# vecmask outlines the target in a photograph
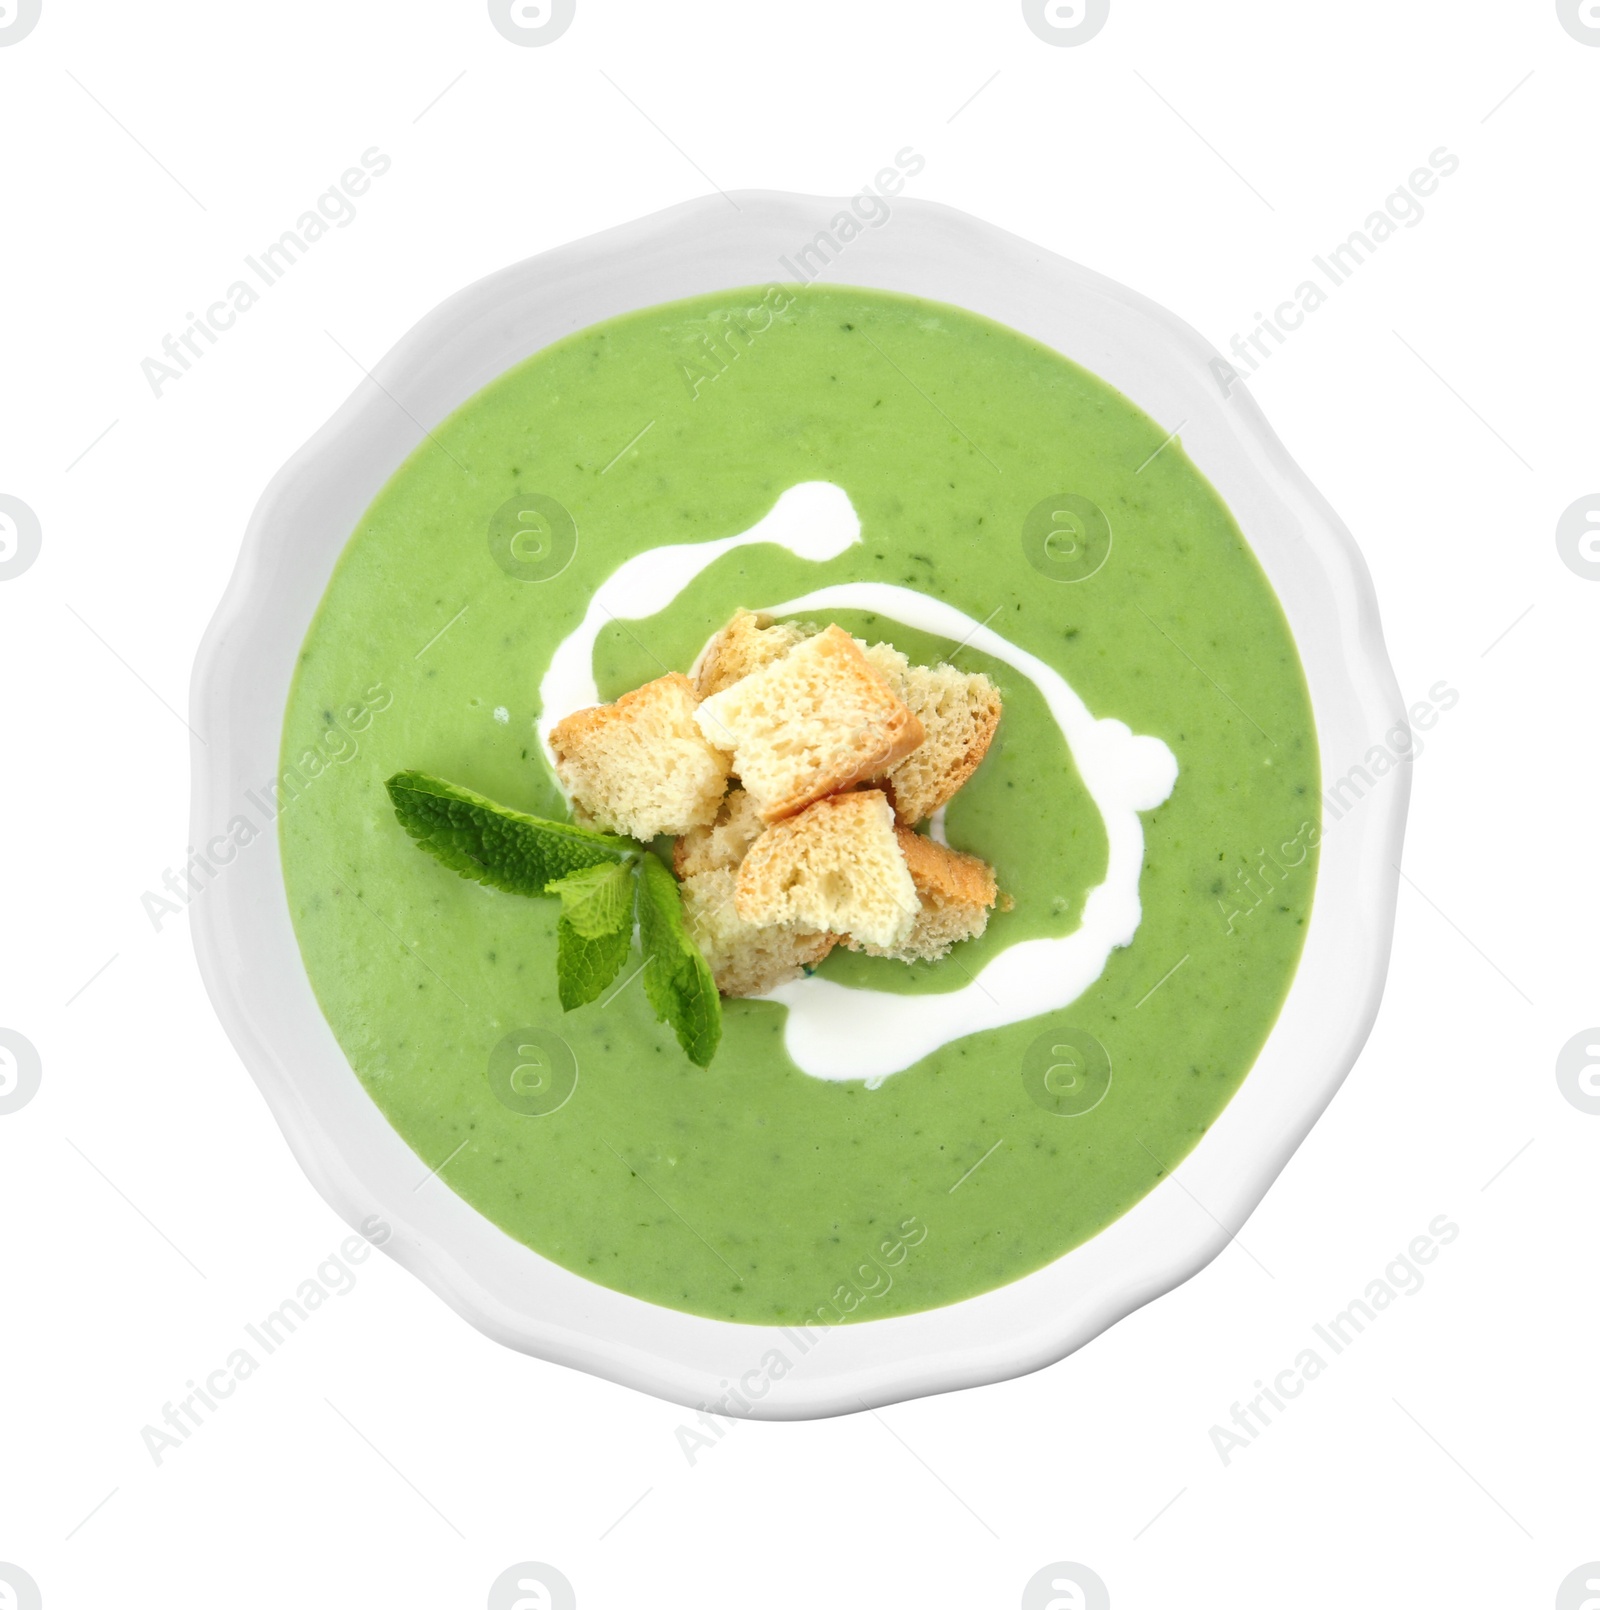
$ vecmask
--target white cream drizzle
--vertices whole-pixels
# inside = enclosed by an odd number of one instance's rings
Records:
[[[830,609],[867,610],[980,651],[1010,666],[1035,684],[1063,735],[1087,790],[1103,818],[1109,848],[1105,880],[1087,893],[1081,925],[1069,935],[1012,944],[960,989],[940,994],[905,995],[843,986],[815,976],[782,986],[766,998],[786,1006],[785,1047],[795,1064],[815,1078],[866,1081],[870,1088],[959,1037],[1029,1019],[1070,1005],[1100,977],[1113,949],[1130,944],[1142,918],[1138,886],[1145,845],[1139,812],[1156,808],[1169,797],[1179,772],[1174,754],[1161,739],[1133,734],[1121,720],[1096,719],[1054,668],[948,604],[894,584],[854,582],[830,586],[788,601],[748,603],[776,615],[819,614]],[[611,621],[643,619],[661,612],[715,560],[739,547],[772,542],[816,563],[836,558],[860,539],[860,522],[844,490],[828,482],[807,482],[788,489],[764,518],[744,533],[714,541],[654,548],[625,562],[596,589],[582,623],[558,646],[540,688],[539,736],[546,746],[549,730],[563,715],[599,702],[592,661],[597,636]],[[943,812],[933,826],[943,838]]]

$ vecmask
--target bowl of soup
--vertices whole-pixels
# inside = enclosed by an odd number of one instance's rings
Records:
[[[385,1248],[481,1329],[516,1348],[716,1412],[783,1418],[833,1413],[1012,1375],[1054,1360],[1205,1265],[1238,1229],[1346,1075],[1374,1018],[1386,966],[1408,779],[1403,766],[1355,807],[1324,799],[1325,779],[1405,720],[1366,571],[1349,533],[1296,468],[1224,361],[1174,316],[1097,275],[957,211],[904,199],[867,222],[834,199],[744,192],[688,204],[518,264],[457,295],[416,326],[266,490],[196,668],[194,841],[219,867],[192,919],[201,968],[219,1015],[311,1180],[351,1224],[383,1223]],[[988,861],[1006,898],[981,936],[933,964],[896,968],[840,946],[795,985],[723,1004],[721,1047],[707,1068],[687,1059],[634,980],[572,1013],[556,997],[557,908],[457,878],[415,853],[383,789],[396,771],[435,773],[541,819],[570,814],[546,747],[564,644],[602,700],[693,665],[710,632],[740,608],[834,623],[912,658],[983,671],[1005,696],[991,749],[938,824],[949,842]]]

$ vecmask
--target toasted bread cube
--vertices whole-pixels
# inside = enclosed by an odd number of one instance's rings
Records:
[[[732,753],[732,768],[768,823],[796,814],[825,796],[879,776],[913,751],[923,738],[921,723],[848,634],[834,625],[796,645],[783,656],[704,700],[695,715],[706,741]]]
[[[770,616],[740,609],[706,646],[691,673],[701,699],[708,697],[777,659],[813,633],[814,629],[790,623],[773,622]]]
[[[976,770],[988,750],[1002,714],[1002,700],[993,683],[982,673],[965,673],[948,665],[916,666],[889,645],[880,643],[865,649],[866,657],[886,678],[923,725],[924,741],[884,776],[899,820],[911,826],[930,816],[953,797]]]
[[[729,757],[706,740],[695,720],[697,700],[691,681],[673,672],[622,696],[613,704],[579,711],[560,722],[549,734],[557,772],[578,810],[605,828],[647,841],[661,833],[682,834],[713,822],[728,783]]]
[[[1002,715],[1002,700],[993,683],[982,673],[965,673],[946,665],[909,668],[902,696],[924,726],[925,741],[886,775],[900,821],[912,825],[932,815],[953,797],[978,768],[989,749]]]
[[[940,960],[956,943],[981,936],[998,895],[994,871],[979,858],[952,849],[896,823],[896,838],[919,898],[920,909],[908,936],[894,946],[852,944],[852,949],[907,962]]]
[[[676,840],[673,849],[673,869],[680,879],[715,870],[736,870],[750,845],[764,828],[751,796],[736,785],[726,795],[711,825],[694,829]]]
[[[846,935],[857,943],[893,947],[906,941],[922,906],[896,837],[892,810],[881,790],[864,790],[829,797],[768,828],[748,849],[737,876],[737,910],[750,923],[788,922],[809,929]]]
[[[833,935],[786,923],[762,925],[746,922],[737,910],[737,873],[730,868],[715,867],[690,875],[681,882],[687,931],[706,959],[719,992],[730,997],[760,996],[797,977],[823,959],[837,942]]]

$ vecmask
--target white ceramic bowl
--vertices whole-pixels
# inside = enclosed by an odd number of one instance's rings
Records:
[[[360,1086],[315,1002],[291,925],[275,834],[240,854],[191,909],[198,963],[218,1014],[312,1182],[352,1226],[378,1213],[394,1231],[385,1248],[484,1332],[513,1347],[694,1406],[717,1400],[777,1347],[792,1368],[752,1411],[768,1419],[820,1416],[1013,1376],[1059,1359],[1129,1312],[1199,1271],[1237,1232],[1352,1067],[1378,1007],[1390,944],[1410,770],[1406,768],[1328,831],[1304,956],[1280,1017],[1251,1073],[1191,1156],[1129,1212],[1081,1247],[1003,1289],[932,1311],[838,1327],[807,1353],[788,1332],[706,1319],[649,1304],[586,1281],[514,1241],[438,1182],[417,1189],[426,1171]],[[795,278],[781,267],[850,202],[761,192],[691,202],[510,267],[454,296],[415,327],[272,482],[253,515],[234,576],[198,655],[193,686],[193,843],[203,847],[276,771],[280,732],[295,657],[342,548],[370,502],[428,430],[509,367],[571,332],[630,310],[713,291]],[[1209,365],[1217,355],[1192,329],[1136,293],[945,206],[900,198],[888,225],[866,228],[844,250],[826,278],[953,303],[1026,333],[1084,365],[1183,436],[1183,447],[1227,502],[1283,604],[1304,661],[1325,770],[1362,754],[1406,715],[1383,645],[1370,577],[1349,534],[1287,455],[1242,386],[1225,399]]]

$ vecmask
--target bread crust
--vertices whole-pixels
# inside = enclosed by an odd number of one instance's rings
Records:
[[[954,849],[913,831],[902,824],[896,824],[896,838],[920,897],[943,905],[954,904],[985,908],[992,908],[999,896],[994,870],[978,857]]]

